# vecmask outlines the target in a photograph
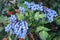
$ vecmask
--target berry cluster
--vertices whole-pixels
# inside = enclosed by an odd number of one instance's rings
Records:
[[[12,30],[12,34],[14,34],[18,37],[20,38],[24,38],[26,35],[28,28],[28,23],[26,21],[22,20],[21,20],[17,22],[15,17],[14,16],[13,14],[10,18],[9,16],[10,20],[10,22],[7,26],[6,28],[5,26],[5,30],[7,33],[11,30]]]
[[[20,8],[19,6],[20,13],[24,13],[25,11],[25,9],[24,8],[20,6]]]
[[[42,3],[38,4],[33,3],[35,2],[28,3],[26,0],[24,3],[27,7],[28,8],[32,10],[33,11],[38,10],[42,11],[42,6],[43,8]]]
[[[49,22],[52,22],[54,17],[58,16],[58,15],[55,10],[50,9],[44,6],[43,5],[42,3],[38,4],[36,4],[33,2],[30,3],[26,1],[24,3],[27,7],[29,9],[33,11],[39,10],[40,11],[44,14],[45,14],[47,19],[48,19]]]
[[[16,23],[18,24],[15,25],[14,34],[15,32],[16,36],[20,37],[21,36],[25,37],[23,36],[26,35],[28,27],[28,25],[26,21],[20,20],[22,21]]]
[[[49,22],[52,22],[54,18],[54,17],[58,16],[58,15],[55,10],[50,9],[46,7],[43,7],[43,9],[42,14],[43,12],[46,16]]]
[[[10,15],[12,16],[8,18],[10,22],[14,22],[16,20],[16,16],[14,15]]]

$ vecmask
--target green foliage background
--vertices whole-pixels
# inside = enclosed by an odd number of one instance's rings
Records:
[[[56,35],[56,32],[49,32],[51,29],[49,29],[49,26],[47,27],[44,26],[44,24],[47,24],[48,22],[47,20],[42,20],[43,17],[45,17],[45,15],[43,15],[42,13],[38,11],[35,14],[34,11],[32,11],[26,8],[26,6],[23,3],[25,0],[17,0],[17,4],[18,4],[18,6],[21,6],[24,7],[26,9],[26,12],[24,13],[25,16],[24,16],[24,19],[28,22],[29,28],[31,28],[30,32],[34,34],[34,33],[38,33],[41,40],[52,40],[52,38],[53,38],[53,40],[60,40],[60,36],[56,36],[56,37],[54,37]],[[37,1],[37,0],[27,0],[28,2],[34,1],[36,3],[42,2],[44,6],[48,7],[47,7],[56,10],[57,13],[58,13],[58,16],[56,18],[54,18],[54,22],[55,22],[57,27],[60,26],[60,0],[39,0]],[[0,16],[0,22],[3,22],[4,23],[4,27],[9,23],[9,21],[5,21],[9,19],[6,16],[3,16],[1,14],[4,14],[6,10],[7,11],[8,10],[8,7],[9,5],[8,5],[6,0],[2,2],[0,2],[0,14],[1,16]],[[5,36],[6,33],[4,31],[2,27],[0,27],[0,31],[1,33],[0,33],[1,35],[0,35],[1,40],[2,40],[3,37]],[[59,35],[60,34],[60,29],[57,31],[57,35]],[[34,21],[35,19],[40,20],[36,22]],[[2,33],[3,31],[4,33]],[[5,20],[5,19],[7,19]],[[22,18],[22,17],[21,17]],[[53,37],[54,37],[54,38]],[[11,39],[11,38],[10,39]]]

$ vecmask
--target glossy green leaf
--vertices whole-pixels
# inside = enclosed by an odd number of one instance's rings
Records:
[[[36,32],[42,31],[42,30],[46,31],[50,31],[51,30],[43,26],[39,26],[38,28],[37,26]]]
[[[45,31],[49,31],[52,30],[45,27],[44,28],[43,30]]]
[[[23,13],[26,15],[24,16],[29,16],[27,12]]]
[[[12,40],[10,36],[9,39],[10,40]]]
[[[44,14],[40,14],[39,17],[40,18],[44,18],[46,16]]]
[[[34,18],[38,20],[39,18],[39,12],[36,12]]]
[[[18,19],[19,20],[24,19],[24,15],[20,14],[16,14],[16,15]]]
[[[55,21],[57,25],[60,25],[60,16],[58,16],[53,20]]]
[[[46,40],[49,34],[45,31],[41,31],[39,34],[39,35],[42,40]]]
[[[28,23],[28,26],[31,26],[32,23]]]
[[[37,26],[36,32],[37,32],[41,31],[44,27],[43,26],[39,26],[38,28]]]
[[[3,29],[3,27],[0,27],[0,33]]]
[[[60,19],[56,21],[57,25],[60,25]]]

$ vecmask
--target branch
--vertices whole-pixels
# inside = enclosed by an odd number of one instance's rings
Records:
[[[35,40],[33,34],[30,32],[28,32],[27,35],[29,35],[30,38],[32,38],[32,40]]]

